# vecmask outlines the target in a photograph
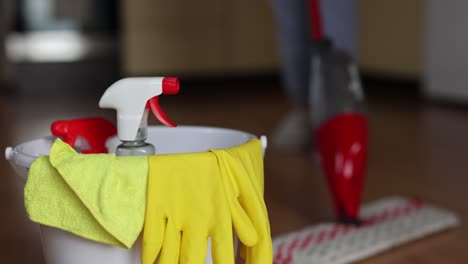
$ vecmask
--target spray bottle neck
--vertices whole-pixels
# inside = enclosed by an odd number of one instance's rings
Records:
[[[148,132],[147,131],[147,127],[145,126],[139,128],[136,135],[135,140],[131,141],[121,141],[126,144],[126,143],[131,144],[135,144],[139,142],[144,142],[146,141]]]
[[[150,155],[155,154],[155,149],[153,145],[146,142],[147,137],[148,133],[147,124],[148,110],[145,110],[143,117],[134,140],[128,141],[121,140],[122,144],[117,147],[116,154],[119,156],[131,156]]]
[[[148,122],[147,119],[148,121],[149,110],[147,109],[146,108],[143,114],[142,119],[141,121],[134,140],[130,141],[122,141],[123,143],[128,142],[144,142],[147,138],[148,131],[147,133]]]

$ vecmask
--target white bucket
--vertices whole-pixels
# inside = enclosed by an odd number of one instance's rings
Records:
[[[44,257],[47,264],[141,264],[141,242],[140,238],[130,250],[102,244],[81,238],[65,231],[41,225],[40,228]],[[174,128],[161,127],[157,126],[148,128],[148,141],[156,147],[157,154],[203,152],[210,148],[221,149],[241,145],[256,136],[245,132],[222,128],[202,127],[182,126]],[[26,181],[29,168],[34,159],[41,155],[48,155],[55,138],[51,137],[45,137],[20,144],[14,148],[8,147],[4,154],[20,177],[23,188]],[[106,145],[110,151],[114,151],[120,142],[117,138],[110,138]],[[212,263],[210,245],[205,263]],[[267,146],[266,137],[261,136],[262,146],[264,152]]]

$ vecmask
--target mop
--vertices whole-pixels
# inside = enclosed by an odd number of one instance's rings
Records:
[[[459,221],[456,215],[448,211],[425,204],[419,201],[397,197],[387,198],[364,205],[361,209],[361,199],[367,164],[368,133],[366,107],[357,68],[352,58],[343,51],[334,48],[331,42],[324,37],[318,0],[309,0],[312,39],[313,43],[310,68],[310,95],[312,123],[314,130],[314,137],[320,157],[322,166],[332,197],[337,221],[319,224],[275,238],[273,242],[274,254],[274,263],[283,264],[342,264],[357,261],[413,240],[456,226]]]
[[[280,236],[274,239],[273,243],[274,255],[274,263],[281,264],[343,264],[358,261],[411,241],[457,226],[459,222],[457,216],[450,212],[415,200],[398,197],[390,197],[364,205],[360,214],[362,221],[361,226],[335,223],[324,223],[305,228],[301,230]]]

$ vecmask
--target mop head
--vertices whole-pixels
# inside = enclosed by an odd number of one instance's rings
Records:
[[[431,206],[424,204],[419,201],[396,197],[384,199],[365,205],[361,210],[362,226],[358,227],[331,223],[312,226],[299,231],[287,234],[277,238],[273,241],[274,253],[274,263],[281,264],[342,264],[357,261],[376,254],[402,244],[458,225],[459,220],[453,213]]]

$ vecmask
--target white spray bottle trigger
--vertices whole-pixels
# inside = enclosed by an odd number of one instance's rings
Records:
[[[137,77],[122,79],[110,86],[105,92],[101,98],[99,105],[102,108],[112,108],[117,110],[117,126],[119,139],[123,141],[135,141],[138,130],[142,121],[146,123],[146,120],[143,120],[147,104],[149,104],[154,112],[157,110],[159,115],[168,118],[159,106],[156,97],[164,93],[171,94],[177,94],[179,90],[179,83],[177,78],[157,77]],[[155,105],[154,109],[151,104]]]

